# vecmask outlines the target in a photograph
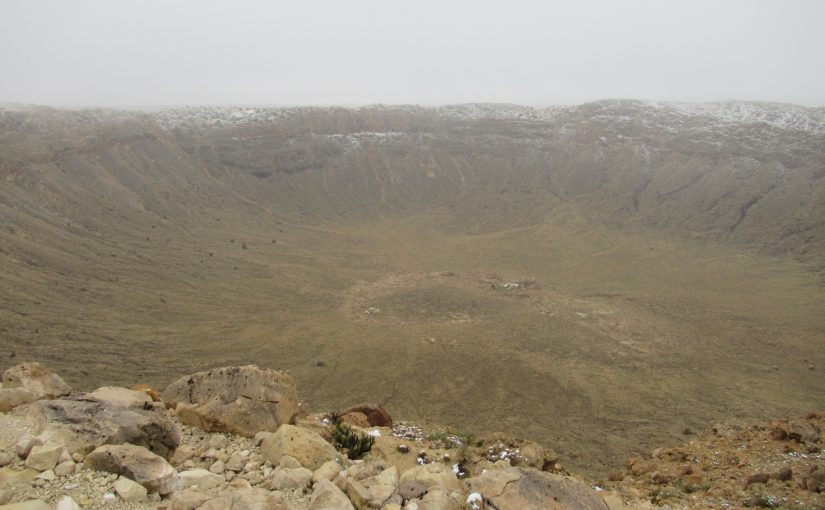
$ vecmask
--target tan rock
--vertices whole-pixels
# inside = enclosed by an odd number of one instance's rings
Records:
[[[63,462],[57,465],[54,469],[55,474],[58,476],[63,477],[74,473],[77,465],[74,461],[70,460],[69,461]]]
[[[142,502],[148,500],[148,491],[144,486],[130,479],[121,476],[114,484],[113,487],[115,491],[124,501],[133,502]]]
[[[222,493],[215,498],[208,500],[199,507],[200,510],[292,510],[292,507],[280,492],[272,492],[262,489],[251,488],[243,490],[230,490]]]
[[[41,445],[36,445],[31,449],[25,462],[26,467],[42,471],[53,469],[61,455],[66,450],[63,444],[51,442]]]
[[[71,391],[71,387],[57,375],[47,369],[39,363],[35,362],[27,362],[10,368],[5,371],[2,379],[3,385],[3,389],[10,389],[22,387],[35,392],[39,398],[44,398],[53,399],[61,396],[68,395]]]
[[[193,510],[201,505],[209,499],[212,496],[199,487],[190,487],[186,489],[174,492],[169,499],[168,510]]]
[[[359,482],[351,478],[347,478],[344,487],[344,491],[353,505],[357,508],[364,508],[368,506],[371,496],[371,492]]]
[[[399,479],[399,483],[403,483],[409,481],[416,481],[422,483],[428,488],[436,487],[451,490],[459,489],[461,484],[449,466],[437,462],[414,467],[404,472]]]
[[[113,473],[123,475],[147,488],[150,492],[157,492],[162,495],[167,494],[175,490],[177,483],[177,472],[164,458],[154,454],[145,448],[128,444],[121,445],[106,445],[99,447],[87,456],[84,462],[84,468]]]
[[[18,387],[19,388],[0,389],[0,412],[6,413],[18,406],[36,401],[40,397],[38,393],[28,388]]]
[[[425,494],[418,505],[418,510],[459,510],[459,504],[451,495],[448,491],[438,488],[433,488]]]
[[[80,506],[72,497],[68,496],[64,496],[57,502],[55,510],[81,510]]]
[[[137,409],[152,408],[152,399],[146,393],[127,389],[126,388],[109,386],[111,387],[102,387],[88,393],[83,396],[84,399],[94,400],[101,403],[105,406]]]
[[[220,487],[224,485],[224,478],[219,475],[210,472],[204,469],[199,468],[183,471],[178,475],[178,481],[177,490],[184,490],[196,486],[202,489],[208,489],[216,487]]]
[[[164,390],[163,397],[166,402],[175,402],[177,415],[182,422],[209,431],[229,432],[251,437],[261,431],[276,431],[280,425],[289,423],[298,412],[297,392],[292,377],[284,372],[263,369],[251,365],[240,367],[224,367],[185,376],[172,383]]]
[[[290,425],[282,425],[274,435],[265,438],[261,446],[261,452],[264,458],[274,465],[279,465],[282,456],[288,455],[296,459],[302,466],[313,470],[318,468],[325,462],[337,458],[337,452],[333,447],[317,434],[311,431]]]
[[[397,488],[396,486],[380,484],[376,484],[368,488],[369,496],[368,504],[371,508],[381,508],[392,496],[396,492]]]
[[[310,499],[309,510],[328,510],[332,509],[341,510],[354,510],[353,505],[341,489],[331,482],[321,478],[315,485]]]
[[[12,485],[23,484],[27,484],[39,474],[39,471],[30,468],[26,468],[22,470],[16,470],[10,467],[0,468],[0,484]]]
[[[0,510],[52,510],[50,505],[43,501],[39,499],[29,500],[22,502],[9,504],[0,506]]]
[[[330,460],[321,465],[314,473],[312,478],[313,484],[319,480],[324,479],[331,481],[342,471],[341,465],[335,460]]]
[[[484,474],[467,480],[467,486],[470,492],[477,492],[490,501],[500,510],[540,510],[570,510],[574,509],[589,510],[608,510],[607,505],[596,492],[579,480],[573,478],[560,476],[529,468],[510,468],[491,470]]]
[[[312,480],[313,472],[308,469],[300,467],[298,468],[279,468],[273,472],[270,482],[270,488],[273,490],[295,490],[306,491],[310,487]]]

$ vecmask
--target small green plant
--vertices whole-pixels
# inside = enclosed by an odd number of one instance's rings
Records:
[[[352,460],[360,459],[370,451],[375,442],[374,438],[366,434],[356,432],[348,425],[342,422],[336,413],[330,413],[329,418],[333,425],[332,434],[332,438],[337,448],[346,453],[348,458]]]

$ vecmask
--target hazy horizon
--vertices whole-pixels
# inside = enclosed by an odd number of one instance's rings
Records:
[[[504,8],[492,2],[453,2],[447,5],[427,1],[399,6],[372,1],[350,5],[321,1],[306,5],[276,5],[255,1],[224,3],[212,1],[163,2],[11,0],[0,6],[0,63],[4,76],[0,83],[0,103],[141,108],[193,105],[250,106],[409,104],[510,103],[535,106],[579,104],[604,98],[696,102],[743,100],[825,106],[825,68],[818,64],[825,41],[820,25],[825,18],[825,3],[809,0],[783,2],[771,0],[714,2],[590,1],[575,4],[515,2]]]

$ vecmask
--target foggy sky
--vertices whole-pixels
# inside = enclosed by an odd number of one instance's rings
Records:
[[[787,102],[825,107],[825,0],[552,1],[314,1],[30,0],[0,0],[0,102],[114,106],[195,104],[324,104],[506,102],[538,105],[579,103],[604,98],[638,98],[695,101],[738,99]]]

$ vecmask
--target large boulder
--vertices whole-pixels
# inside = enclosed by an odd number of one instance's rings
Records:
[[[239,367],[224,367],[185,376],[170,384],[163,392],[163,399],[175,406],[178,418],[184,423],[214,432],[229,432],[250,437],[261,431],[276,431],[280,425],[291,422],[298,411],[297,394],[293,378],[284,372],[265,369],[250,365]]]
[[[5,371],[2,378],[2,388],[0,388],[0,412],[7,412],[20,405],[33,402],[42,399],[51,399],[66,395],[71,392],[71,387],[61,378],[37,362],[27,362],[10,368]]]
[[[467,480],[467,485],[470,491],[480,493],[486,501],[490,501],[498,510],[609,510],[603,499],[592,489],[580,481],[570,477],[561,476],[529,468],[518,468],[512,467],[490,470],[481,475]]]
[[[311,470],[315,470],[328,461],[333,460],[338,456],[335,448],[315,432],[290,425],[282,425],[275,433],[265,438],[261,445],[261,452],[264,458],[274,465],[279,465],[283,456],[290,456],[297,460],[302,466]]]
[[[120,445],[106,445],[98,447],[85,458],[83,468],[120,474],[142,485],[150,492],[157,492],[162,495],[174,491],[177,487],[177,471],[163,458],[154,454],[145,448],[129,444]]]
[[[408,482],[419,482],[429,489],[435,487],[450,490],[455,490],[460,488],[460,483],[450,466],[436,462],[415,467],[406,471],[400,476],[399,483],[404,484]]]
[[[198,507],[199,510],[293,510],[292,506],[282,493],[276,491],[274,492],[263,489],[255,488],[250,488],[246,489],[232,489],[220,493],[215,497],[207,501]]]
[[[47,369],[39,363],[35,362],[26,362],[7,369],[3,375],[2,381],[4,389],[8,389],[20,387],[26,388],[35,392],[40,395],[40,398],[55,398],[69,394],[72,388],[60,377]]]
[[[145,447],[156,454],[168,459],[180,443],[180,432],[175,424],[160,408],[160,404],[141,404],[135,395],[116,392],[122,399],[112,397],[112,392],[99,390],[77,397],[52,400],[42,400],[15,408],[11,413],[32,420],[35,424],[37,433],[43,442],[50,441],[64,444],[69,451],[85,454],[102,445],[128,443]],[[137,395],[141,392],[130,392]]]

